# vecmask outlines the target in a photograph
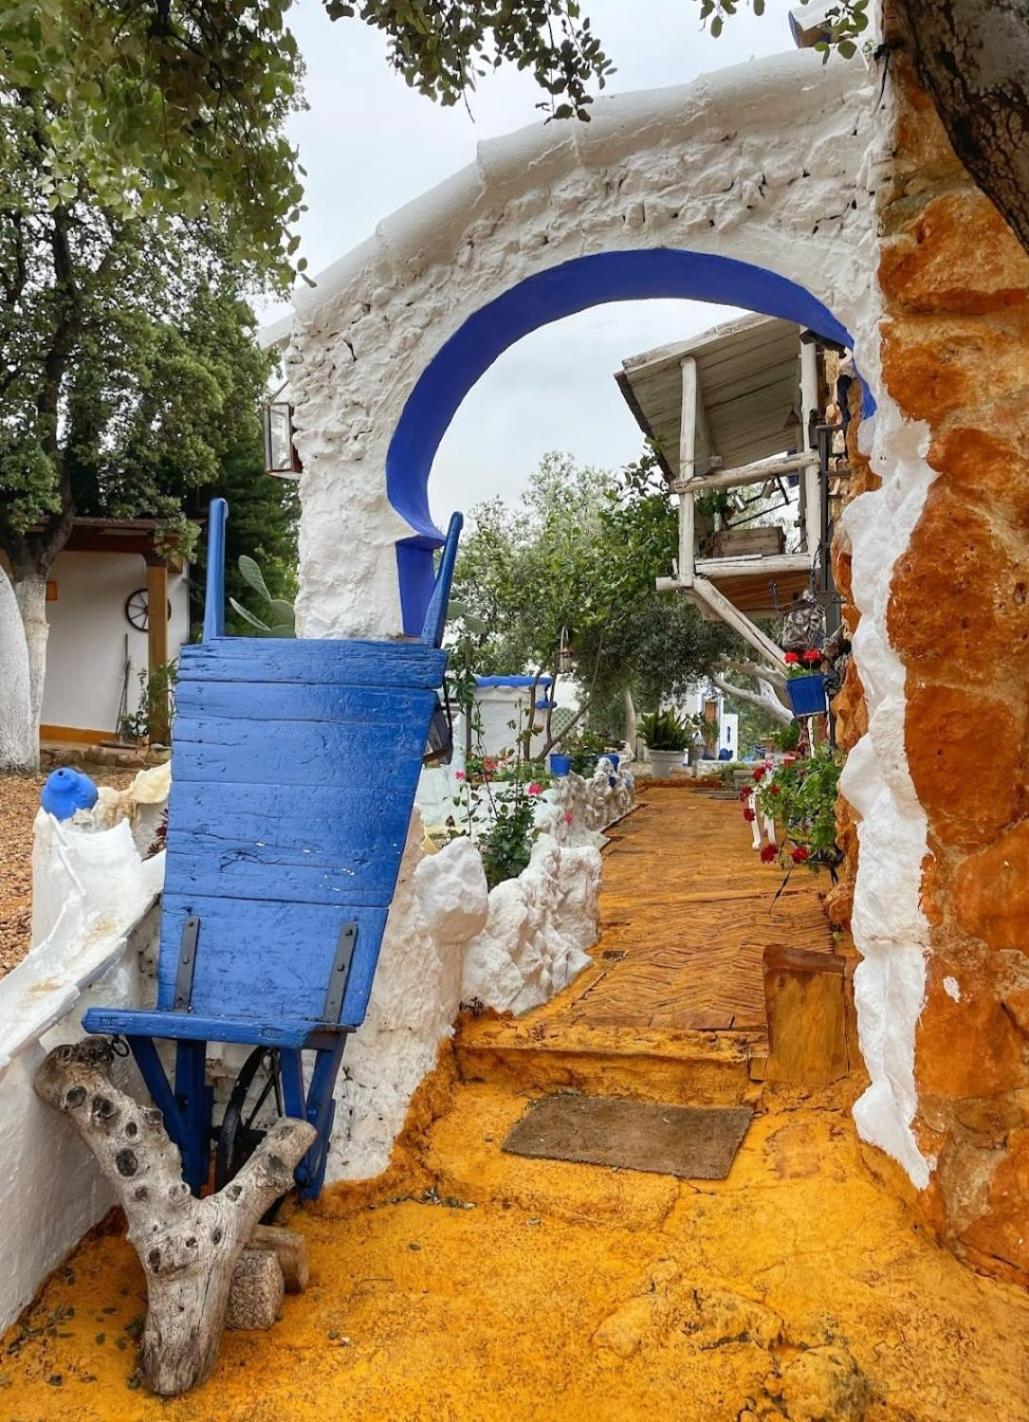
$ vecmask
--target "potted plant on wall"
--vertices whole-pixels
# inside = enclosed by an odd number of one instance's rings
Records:
[[[693,729],[672,710],[653,712],[641,718],[639,730],[648,748],[648,756],[655,778],[667,778],[677,771],[682,769],[683,757],[693,738]]]

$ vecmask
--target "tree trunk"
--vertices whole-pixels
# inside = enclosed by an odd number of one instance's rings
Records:
[[[46,610],[46,577],[35,573],[15,577],[14,589],[24,629],[24,638],[27,649],[30,693],[30,708],[33,735],[38,743],[46,667],[46,653],[49,631]]]
[[[1029,0],[893,0],[922,83],[930,93],[953,148],[984,193],[992,200],[1024,247],[1029,252]]]
[[[317,1137],[313,1125],[298,1120],[282,1119],[273,1126],[244,1167],[219,1193],[197,1200],[182,1179],[180,1152],[168,1137],[160,1110],[140,1105],[110,1082],[113,1047],[105,1039],[93,1038],[51,1051],[36,1073],[35,1090],[42,1099],[66,1115],[95,1156],[103,1172],[116,1191],[129,1222],[128,1237],[138,1252],[148,1281],[148,1310],[140,1357],[144,1380],[155,1393],[177,1396],[207,1378],[217,1359],[234,1268],[264,1212],[293,1185],[293,1169]]]
[[[5,571],[0,566],[0,772],[11,771],[34,774],[39,768],[38,733],[33,719],[28,651],[20,609],[13,587]]]
[[[638,734],[637,714],[631,690],[628,686],[623,692],[623,700],[625,723],[625,739],[631,754],[635,757]]]

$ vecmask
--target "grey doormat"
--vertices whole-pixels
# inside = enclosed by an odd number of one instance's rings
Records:
[[[502,1146],[505,1152],[524,1156],[595,1164],[695,1179],[725,1179],[751,1121],[751,1108],[692,1108],[618,1098],[601,1098],[562,1092],[536,1101],[509,1133]]]

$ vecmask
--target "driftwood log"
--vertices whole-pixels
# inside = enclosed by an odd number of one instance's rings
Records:
[[[36,1094],[70,1119],[114,1187],[128,1220],[128,1237],[138,1253],[147,1277],[148,1309],[139,1362],[145,1383],[157,1394],[179,1395],[207,1377],[217,1359],[234,1270],[264,1212],[293,1185],[293,1169],[315,1140],[316,1130],[308,1123],[288,1118],[276,1122],[238,1174],[220,1191],[203,1199],[195,1198],[182,1178],[180,1153],[165,1131],[162,1113],[152,1106],[142,1106],[111,1082],[112,1047],[104,1039],[96,1038],[54,1049],[39,1067],[35,1080]]]

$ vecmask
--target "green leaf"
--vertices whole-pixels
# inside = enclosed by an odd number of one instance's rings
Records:
[[[269,633],[273,630],[268,625],[253,615],[232,597],[230,596],[228,600],[235,612],[247,623],[262,632]]]
[[[244,554],[238,558],[238,569],[245,582],[264,599],[269,602],[273,601],[272,597],[259,566],[254,559]]]

